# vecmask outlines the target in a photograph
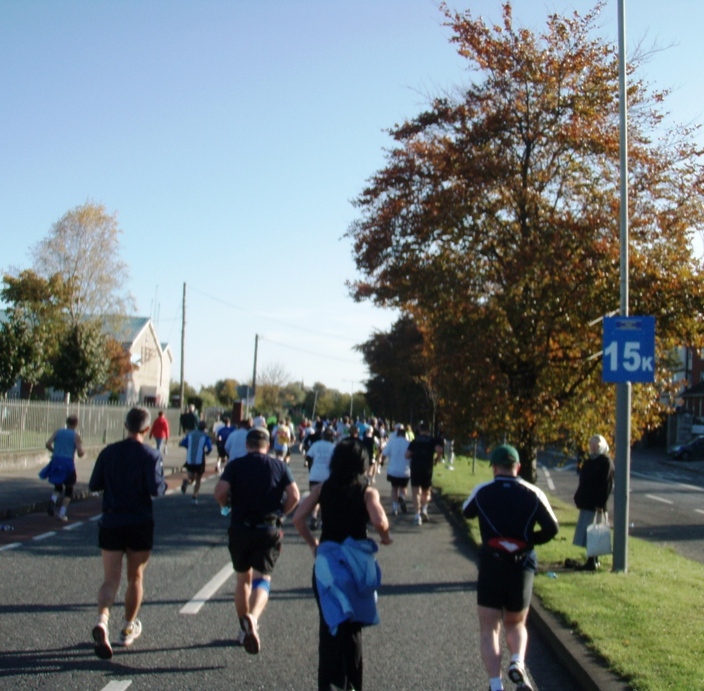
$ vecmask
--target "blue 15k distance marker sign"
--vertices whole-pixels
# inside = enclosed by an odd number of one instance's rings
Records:
[[[651,316],[640,316],[638,317],[604,317],[603,322],[603,381],[615,383],[631,382],[650,383],[654,382],[655,370],[654,362],[655,356],[655,318]]]

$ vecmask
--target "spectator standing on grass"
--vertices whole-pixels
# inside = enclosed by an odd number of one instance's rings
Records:
[[[85,455],[81,437],[76,430],[78,425],[78,417],[74,415],[68,415],[65,428],[56,430],[46,442],[46,447],[52,454],[50,463],[40,474],[41,479],[48,479],[54,486],[54,490],[51,496],[48,512],[49,516],[54,516],[60,499],[60,506],[57,518],[64,522],[68,520],[67,510],[73,496],[73,492],[77,479],[75,463],[75,456],[81,457]]]
[[[510,679],[520,691],[533,691],[524,664],[528,640],[526,622],[529,609],[537,560],[534,546],[548,542],[558,533],[558,522],[544,493],[534,485],[518,477],[520,466],[518,451],[507,443],[494,449],[490,458],[494,479],[476,486],[463,505],[463,515],[469,519],[478,518],[482,542],[477,587],[477,605],[480,629],[480,650],[482,659],[490,679],[490,691],[502,691],[500,634],[503,625],[505,641],[511,657],[507,672]]]
[[[170,436],[169,422],[161,409],[153,423],[149,433],[149,438],[155,440],[157,450],[164,452]]]
[[[214,497],[221,507],[231,505],[231,524],[228,532],[230,553],[236,576],[235,605],[240,625],[239,643],[252,655],[260,652],[259,621],[268,602],[272,575],[283,545],[282,519],[297,506],[300,494],[288,465],[267,454],[270,438],[266,428],[252,428],[247,435],[247,455],[227,465],[215,488]]]
[[[330,463],[330,474],[326,481],[313,487],[296,511],[293,523],[314,554],[313,590],[319,610],[319,642],[318,689],[326,691],[334,689],[363,690],[362,626],[380,623],[376,607],[376,592],[381,580],[381,573],[374,555],[379,548],[367,535],[367,523],[371,523],[378,533],[384,546],[392,543],[388,521],[376,489],[367,485],[364,475],[368,461],[366,448],[359,439],[347,438],[340,441],[335,448]],[[305,521],[319,505],[323,525],[319,542]]]
[[[593,523],[597,509],[606,511],[607,503],[613,489],[614,473],[614,465],[609,455],[609,446],[604,437],[597,434],[591,437],[589,441],[589,457],[584,461],[579,470],[579,482],[574,498],[575,505],[580,510],[573,540],[574,545],[586,548],[587,544],[587,528]],[[584,570],[593,571],[598,569],[600,565],[598,557],[588,557],[585,564],[579,565],[570,562],[565,564]]]
[[[103,491],[102,516],[99,522],[98,542],[102,556],[104,579],[98,593],[98,620],[92,630],[95,654],[102,659],[110,659],[113,653],[108,629],[110,610],[115,601],[121,580],[123,557],[126,558],[127,587],[124,595],[125,617],[118,644],[129,647],[142,634],[142,625],[138,617],[143,597],[143,575],[153,547],[154,526],[151,497],[163,495],[166,491],[161,453],[143,443],[150,424],[149,410],[136,406],[127,413],[125,424],[127,439],[109,445],[98,455],[89,483],[89,489],[94,492]]]

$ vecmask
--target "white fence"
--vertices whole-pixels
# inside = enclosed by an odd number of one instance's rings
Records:
[[[55,430],[64,427],[67,416],[75,413],[79,419],[78,429],[85,446],[98,446],[124,439],[124,425],[125,415],[132,406],[121,404],[94,403],[66,404],[62,402],[32,401],[13,399],[0,399],[0,453],[39,450],[45,448],[45,443]],[[178,434],[180,410],[174,408],[164,410],[173,435]],[[158,408],[152,408],[152,418],[156,417]]]

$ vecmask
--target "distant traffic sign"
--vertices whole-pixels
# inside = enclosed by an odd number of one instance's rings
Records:
[[[655,336],[655,318],[651,316],[639,317],[604,317],[603,322],[603,381],[616,383],[631,382],[650,383],[654,382]]]

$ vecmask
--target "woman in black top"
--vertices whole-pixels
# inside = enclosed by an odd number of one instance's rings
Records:
[[[348,538],[363,540],[367,537],[367,523],[371,522],[385,545],[391,544],[388,520],[381,504],[378,491],[362,481],[368,459],[367,451],[359,439],[347,438],[338,443],[332,455],[328,480],[312,488],[310,493],[298,506],[294,520],[295,526],[315,555],[319,542],[308,527],[307,520],[316,506],[320,505],[322,524],[320,542],[330,541],[342,543]],[[314,574],[313,586],[320,613],[318,690],[327,690],[333,688],[362,690],[363,674],[361,624],[347,620],[338,626],[336,635],[332,635],[323,617]]]
[[[614,466],[612,461],[608,454],[610,447],[602,435],[593,435],[589,441],[589,457],[583,464],[579,472],[579,483],[574,498],[576,507],[580,510],[573,541],[574,545],[587,548],[587,527],[592,524],[597,510],[606,510],[607,502],[613,488]],[[598,557],[589,557],[586,563],[579,568],[592,571],[596,570],[599,565]]]

